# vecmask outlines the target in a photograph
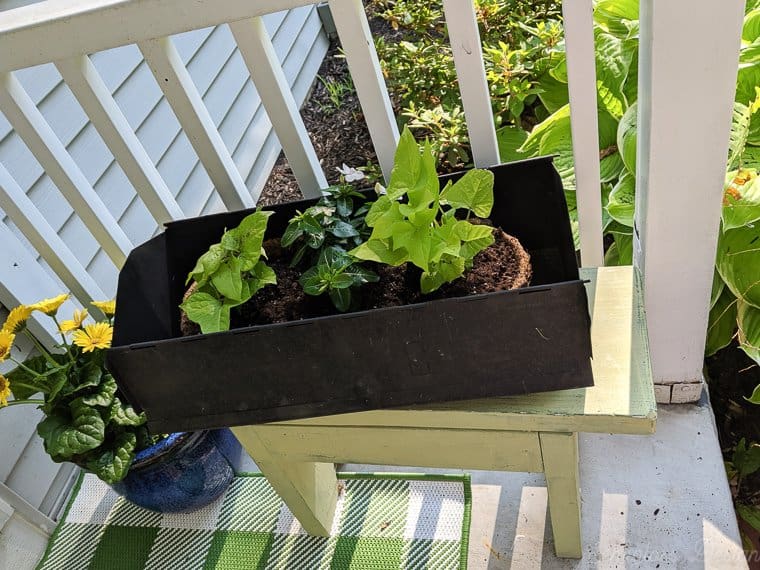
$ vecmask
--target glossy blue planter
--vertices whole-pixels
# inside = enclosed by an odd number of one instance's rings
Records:
[[[125,479],[111,486],[115,491],[137,505],[159,512],[180,512],[198,509],[212,502],[226,490],[239,468],[243,448],[229,429],[176,433],[137,454]]]

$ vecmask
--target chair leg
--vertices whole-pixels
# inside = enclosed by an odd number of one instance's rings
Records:
[[[301,524],[307,533],[320,536],[329,536],[332,526],[338,494],[338,487],[335,468],[332,463],[297,462],[284,460],[268,449],[258,436],[254,425],[231,428],[256,463],[271,485]]]
[[[549,510],[557,556],[565,558],[582,558],[581,520],[578,462],[578,433],[543,433],[539,434],[545,474],[547,483]]]

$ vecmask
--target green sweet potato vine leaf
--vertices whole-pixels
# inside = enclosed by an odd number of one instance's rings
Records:
[[[430,293],[445,283],[458,279],[472,263],[474,256],[494,242],[493,230],[490,226],[472,224],[454,216],[459,212],[468,217],[472,214],[487,218],[493,206],[493,175],[490,171],[475,169],[471,170],[454,183],[450,182],[441,190],[435,167],[435,157],[430,143],[426,141],[421,149],[407,127],[401,136],[386,194],[379,197],[367,214],[366,223],[372,230],[368,240],[348,252],[353,258],[396,266],[409,261],[422,270],[420,285],[422,293]]]
[[[276,277],[273,270],[260,258],[265,255],[263,244],[268,219],[272,212],[259,210],[245,217],[237,227],[226,231],[219,242],[210,246],[209,250],[199,258],[195,267],[188,276],[186,283],[195,282],[195,289],[180,306],[190,320],[198,324],[203,333],[217,332],[230,329],[230,309],[246,302],[264,286],[276,284]]]

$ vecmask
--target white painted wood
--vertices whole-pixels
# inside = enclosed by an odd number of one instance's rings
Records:
[[[48,0],[0,13],[0,72],[13,70],[152,39],[156,39],[183,32],[254,17],[315,3],[315,0],[224,0],[195,0],[189,5],[186,0]],[[45,38],[45,42],[40,42],[38,38]]]
[[[56,62],[57,68],[120,165],[149,210],[159,224],[184,217],[182,211],[122,113],[105,84],[87,55],[83,55]]]
[[[327,182],[290,88],[262,19],[258,17],[252,19],[231,23],[230,28],[270,119],[303,195],[308,198],[320,197],[322,189],[328,186]]]
[[[639,97],[637,188],[634,243],[634,260],[643,274],[654,383],[662,384],[695,383],[701,382],[705,339],[733,106],[744,5],[743,0],[727,0],[719,3],[687,0],[642,0],[640,28]],[[711,38],[709,42],[693,42],[687,38]],[[688,97],[684,97],[684,85],[688,85]]]
[[[0,74],[0,108],[16,131],[22,138],[53,181],[99,242],[117,267],[121,266],[132,247],[131,243],[85,177],[68,152],[12,73]]]
[[[139,47],[154,76],[187,136],[228,209],[250,208],[256,205],[213,122],[193,81],[170,38],[166,37],[139,43]]]
[[[51,227],[4,167],[0,163],[0,206],[56,273],[73,294],[84,304],[94,300],[104,300],[106,296],[71,251]]]
[[[49,535],[53,533],[56,525],[55,521],[44,515],[32,505],[12,489],[4,484],[0,482],[0,499],[9,505],[20,515],[27,521]]]
[[[566,46],[568,83],[577,203],[580,240],[581,262],[584,267],[595,267],[604,265],[602,235],[602,211],[600,191],[599,141],[594,37],[593,32],[593,0],[565,0],[562,4]]]
[[[379,162],[386,182],[389,180],[393,165],[395,152],[399,137],[398,127],[381,69],[364,8],[361,0],[330,0],[329,4],[342,46]]]
[[[500,160],[492,109],[489,88],[486,78],[482,49],[476,14],[472,0],[443,0],[444,12],[455,64],[459,87],[475,166],[483,168],[499,164]]]
[[[0,277],[0,303],[6,307],[12,308],[20,304],[30,304],[60,294],[61,290],[52,278],[45,271],[35,258],[19,241],[5,224],[0,223]],[[45,316],[35,312],[28,322],[28,327],[37,339],[50,348],[59,342],[60,338],[51,319]],[[71,302],[67,301],[62,310],[70,312],[73,308]]]

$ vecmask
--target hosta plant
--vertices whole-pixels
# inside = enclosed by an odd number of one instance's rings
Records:
[[[429,293],[462,276],[471,266],[475,255],[494,243],[493,228],[486,225],[477,225],[468,221],[471,214],[484,218],[490,214],[493,204],[493,174],[488,170],[472,169],[455,183],[450,182],[441,191],[437,175],[434,151],[427,140],[421,150],[407,127],[401,136],[388,186],[371,207],[366,217],[366,224],[373,229],[369,239],[348,253],[356,258],[396,266],[409,262],[422,270],[420,288],[423,293]]]
[[[267,257],[262,246],[268,219],[272,212],[257,211],[244,218],[238,226],[225,232],[219,243],[213,245],[199,258],[195,267],[188,276],[186,284],[194,283],[192,292],[180,306],[189,319],[199,325],[203,334],[228,330],[230,326],[230,309],[246,302],[264,286],[277,283],[275,273],[260,257]]]
[[[24,404],[35,405],[46,415],[36,428],[44,443],[44,449],[55,462],[72,462],[93,473],[108,484],[118,481],[126,476],[135,452],[152,444],[146,425],[146,417],[118,398],[116,382],[104,366],[104,353],[111,343],[113,331],[111,321],[115,308],[114,301],[93,303],[108,319],[98,322],[87,322],[88,310],[76,310],[70,320],[58,321],[58,309],[69,298],[66,294],[31,305],[21,305],[11,311],[0,332],[0,362],[9,361],[17,367],[5,376],[0,374],[0,408]],[[60,333],[61,343],[52,350],[45,349],[27,330],[27,321],[34,312],[44,313],[53,320]],[[15,340],[22,335],[29,337],[36,349],[36,354],[21,362],[16,357]]]

